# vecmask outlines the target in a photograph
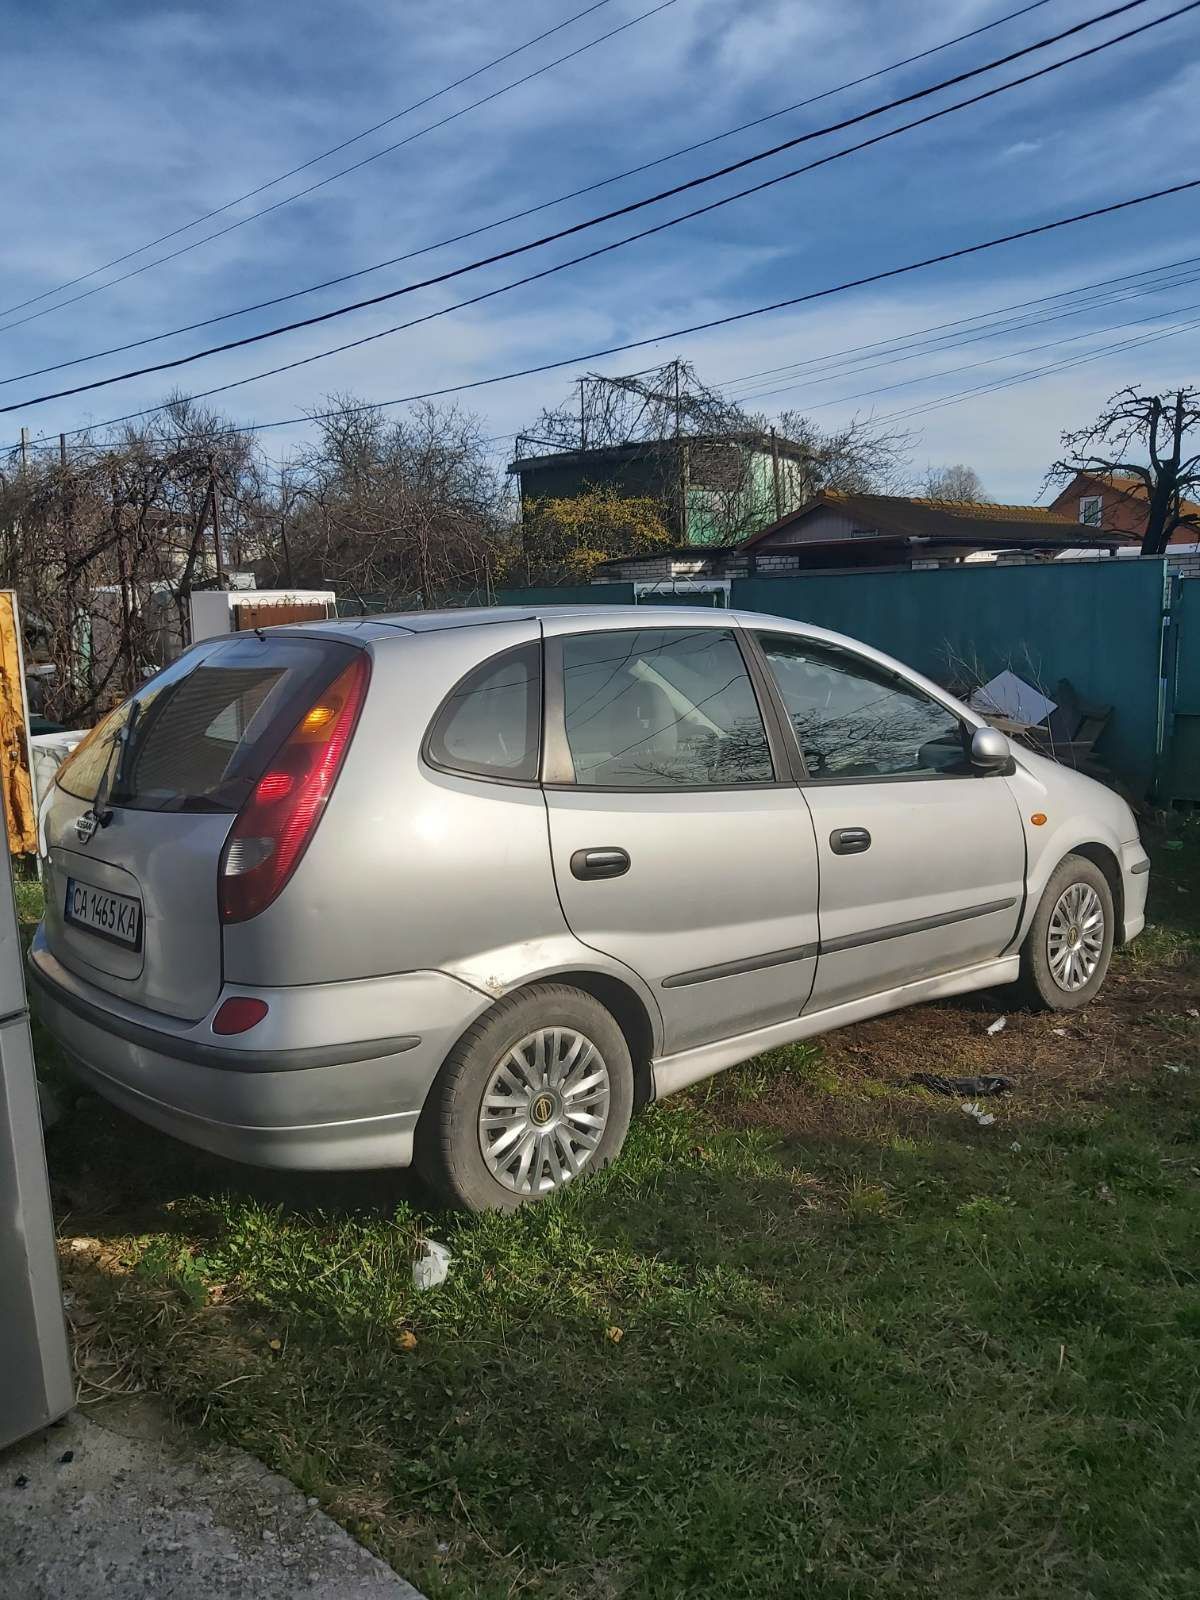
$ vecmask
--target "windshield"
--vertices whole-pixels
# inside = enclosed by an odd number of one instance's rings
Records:
[[[111,761],[108,806],[134,809],[237,812],[279,745],[318,693],[352,659],[347,648],[330,641],[247,635],[188,653],[151,681],[107,719],[78,762],[63,765],[57,781],[67,792],[90,801],[97,791],[107,761]],[[114,757],[113,742],[129,724],[131,711],[137,711],[119,762]]]

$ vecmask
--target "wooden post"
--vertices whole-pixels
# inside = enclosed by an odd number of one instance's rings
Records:
[[[223,591],[226,587],[224,561],[221,544],[219,501],[217,476],[214,456],[210,453],[208,458],[209,474],[209,484],[217,587]]]
[[[780,519],[783,515],[778,444],[776,431],[773,426],[770,433],[775,507],[776,519]]]
[[[20,620],[15,590],[0,593],[0,777],[6,802],[4,809],[10,855],[33,854],[37,849],[37,826],[28,738],[29,716],[25,682]]]

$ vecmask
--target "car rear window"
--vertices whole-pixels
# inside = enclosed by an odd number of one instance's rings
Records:
[[[249,636],[190,652],[148,683],[103,725],[78,761],[60,768],[59,785],[79,798],[93,799],[107,776],[109,804],[136,809],[188,811],[239,810],[273,753],[320,693],[352,658],[352,651],[331,641]]]

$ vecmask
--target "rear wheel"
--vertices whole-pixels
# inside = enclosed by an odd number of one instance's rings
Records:
[[[592,996],[563,984],[534,985],[499,1003],[467,1032],[441,1068],[423,1111],[417,1133],[415,1160],[421,1175],[445,1203],[468,1210],[509,1209],[554,1192],[581,1175],[601,1169],[616,1157],[624,1141],[633,1106],[633,1074],[628,1045],[614,1017]]]
[[[1048,882],[1021,951],[1020,988],[1024,999],[1037,1009],[1060,1011],[1077,1009],[1088,1003],[1102,986],[1110,962],[1115,930],[1112,892],[1106,876],[1095,863],[1080,855],[1068,855],[1057,867]]]

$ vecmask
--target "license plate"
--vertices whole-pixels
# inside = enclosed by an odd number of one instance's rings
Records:
[[[64,913],[67,921],[120,945],[135,950],[140,948],[142,932],[142,908],[139,901],[131,897],[92,887],[68,877]]]

